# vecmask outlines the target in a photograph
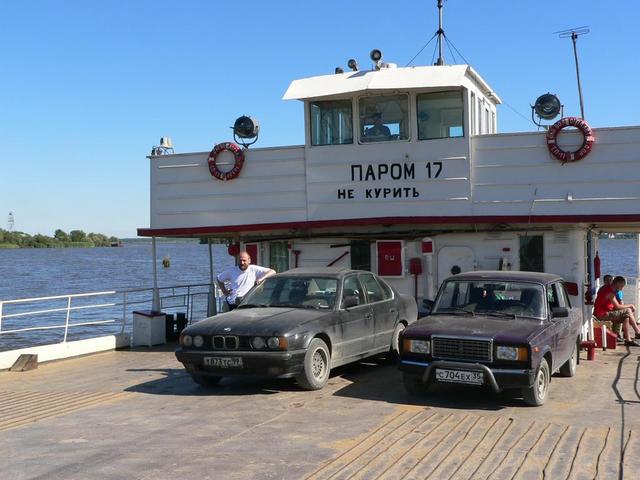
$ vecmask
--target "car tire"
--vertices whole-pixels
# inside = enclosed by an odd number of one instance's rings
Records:
[[[198,384],[205,387],[213,387],[217,385],[223,377],[215,376],[210,376],[202,375],[194,373],[190,373],[193,380]]]
[[[402,332],[407,326],[402,322],[398,322],[394,330],[391,340],[389,351],[387,355],[387,359],[392,363],[396,363],[398,361],[400,353],[399,337]]]
[[[572,353],[570,358],[560,367],[559,372],[561,376],[566,377],[573,377],[576,372],[578,352],[578,344],[579,340],[577,340],[573,347]]]
[[[419,375],[403,372],[403,383],[406,391],[409,395],[414,396],[423,396],[426,392],[426,386],[422,382],[421,376]]]
[[[549,390],[550,374],[550,369],[546,359],[543,358],[535,376],[534,383],[532,386],[524,388],[523,391],[524,402],[528,405],[533,406],[540,406],[544,404],[547,398]]]
[[[306,390],[318,390],[324,387],[328,380],[331,366],[331,356],[328,348],[325,342],[319,338],[314,338],[310,343],[307,349],[304,359],[303,369],[301,373],[297,375],[296,380],[299,386]]]

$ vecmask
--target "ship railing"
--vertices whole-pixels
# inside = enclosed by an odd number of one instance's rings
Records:
[[[129,289],[7,300],[0,300],[0,351],[17,349],[30,346],[63,343],[71,339],[89,338],[105,334],[125,334],[130,330],[132,323],[132,313],[136,310],[151,310],[154,288],[135,288]],[[222,310],[223,297],[216,284],[201,283],[158,287],[161,310],[167,314],[183,312],[190,323],[203,319]]]

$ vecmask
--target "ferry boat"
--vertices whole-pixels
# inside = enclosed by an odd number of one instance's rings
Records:
[[[523,133],[498,133],[499,95],[471,65],[447,65],[440,58],[436,65],[401,68],[387,62],[379,50],[371,51],[372,69],[359,69],[355,61],[349,61],[350,71],[293,80],[282,99],[304,103],[304,144],[269,148],[248,146],[259,130],[251,117],[239,117],[234,129],[235,137],[212,146],[211,152],[174,153],[155,148],[150,157],[150,226],[137,230],[140,237],[204,237],[228,240],[230,255],[246,249],[256,263],[281,271],[296,267],[339,266],[371,270],[387,279],[397,290],[415,295],[418,302],[433,299],[442,280],[453,273],[476,270],[526,270],[558,274],[577,285],[575,302],[585,304],[585,318],[590,316],[590,299],[599,281],[598,238],[601,232],[640,232],[640,126],[592,129],[582,117],[556,118],[538,131]],[[559,102],[548,94],[542,101]]]

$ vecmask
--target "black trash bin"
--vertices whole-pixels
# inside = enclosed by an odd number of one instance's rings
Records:
[[[185,313],[179,311],[176,315],[176,322],[177,334],[179,335],[186,327],[188,323],[188,321]]]
[[[182,312],[179,312],[175,314],[166,314],[166,338],[169,340],[177,340],[181,332],[187,325],[187,321],[186,314]]]

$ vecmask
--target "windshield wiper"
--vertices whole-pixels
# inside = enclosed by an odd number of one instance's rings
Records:
[[[447,307],[443,308],[444,312],[439,310],[439,311],[433,313],[449,313],[450,310],[454,312],[463,312],[472,316],[475,316],[475,314],[472,310],[468,310],[464,308],[460,307]]]
[[[265,308],[270,306],[266,304],[242,304],[237,307],[238,309],[247,308]]]
[[[499,317],[506,318],[510,318],[514,319],[518,316],[517,315],[513,313],[501,312],[502,311],[488,310],[490,311],[485,311],[481,312],[483,315]]]

